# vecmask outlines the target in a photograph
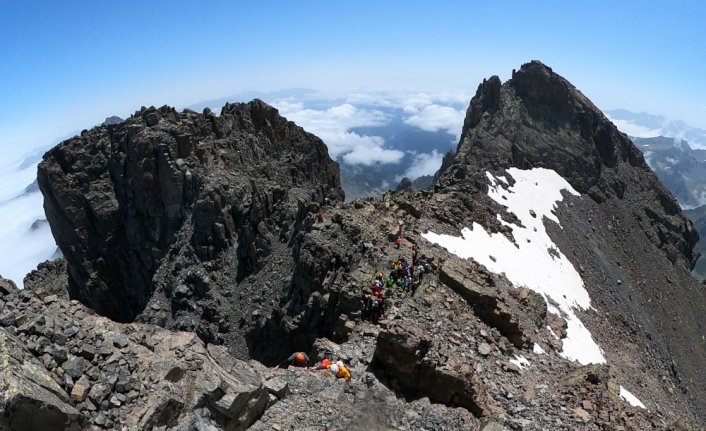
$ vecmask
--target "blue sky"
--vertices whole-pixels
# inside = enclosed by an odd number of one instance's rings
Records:
[[[706,8],[700,2],[673,2],[465,1],[426,2],[408,1],[287,1],[267,2],[209,1],[0,1],[0,145],[7,154],[17,154],[77,130],[95,125],[110,115],[126,116],[141,106],[169,104],[181,106],[251,90],[266,91],[299,87],[340,94],[363,90],[473,93],[480,79],[495,74],[508,79],[512,69],[531,59],[539,59],[570,80],[602,109],[621,108],[669,116],[706,129],[706,59],[703,48],[706,32],[702,22]]]

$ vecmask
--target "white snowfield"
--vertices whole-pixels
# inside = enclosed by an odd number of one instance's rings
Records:
[[[506,178],[486,173],[490,183],[488,195],[494,200],[505,207],[519,219],[523,227],[505,222],[500,214],[497,219],[503,224],[512,228],[514,243],[500,233],[490,234],[477,222],[470,228],[464,228],[459,237],[428,232],[422,235],[426,240],[440,245],[461,258],[472,258],[492,272],[503,274],[516,287],[524,286],[538,292],[547,300],[548,311],[563,316],[567,322],[567,336],[562,339],[563,346],[561,354],[567,358],[585,364],[606,362],[600,348],[575,313],[577,309],[585,310],[591,308],[591,301],[580,276],[571,263],[553,242],[547,233],[543,223],[544,218],[560,224],[554,212],[557,202],[563,200],[562,191],[580,196],[565,179],[552,170],[541,168],[526,170],[511,168],[506,171],[516,182],[511,188]],[[549,297],[558,305],[558,309],[548,302]]]
[[[622,386],[620,386],[619,396],[629,403],[631,405],[635,407],[639,407],[643,409],[646,409],[645,405],[636,397],[626,389]]]
[[[522,370],[530,366],[529,362],[524,356],[520,355],[514,355],[514,359],[509,360],[509,362],[514,364],[516,365]]]

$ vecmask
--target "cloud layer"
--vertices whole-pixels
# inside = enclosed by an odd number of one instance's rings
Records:
[[[413,154],[412,162],[408,169],[404,173],[403,175],[397,177],[396,180],[401,181],[405,177],[413,180],[421,176],[428,175],[434,175],[441,165],[443,157],[444,156],[435,150],[430,153],[417,153]]]
[[[334,158],[341,158],[345,163],[368,165],[379,163],[399,163],[404,155],[402,151],[386,148],[384,139],[378,136],[360,135],[349,130],[358,127],[383,126],[390,120],[383,111],[356,107],[349,103],[344,103],[326,109],[318,110],[303,107],[303,103],[284,100],[274,103],[282,115],[318,136],[327,144],[330,156]]]
[[[317,101],[310,96],[306,103],[294,98],[284,98],[272,102],[282,115],[320,137],[327,145],[331,157],[350,165],[399,164],[407,155],[413,159],[407,173],[415,177],[435,172],[439,165],[442,156],[436,151],[429,153],[414,152],[404,148],[392,148],[383,137],[354,131],[360,128],[386,126],[395,118],[409,125],[431,132],[444,131],[458,141],[465,116],[465,106],[468,102],[468,95],[460,94],[392,93],[354,93],[340,99],[322,98]]]

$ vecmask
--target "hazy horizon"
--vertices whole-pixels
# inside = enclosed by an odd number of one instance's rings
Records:
[[[7,155],[18,155],[73,132],[93,126],[112,114],[124,117],[143,106],[187,106],[244,92],[273,92],[280,89],[307,88],[322,94],[350,95],[356,93],[393,92],[472,95],[481,80],[495,74],[506,80],[514,68],[538,58],[570,81],[602,109],[622,108],[680,119],[696,127],[706,128],[706,91],[701,83],[705,62],[698,54],[705,30],[699,21],[706,7],[698,2],[658,2],[646,7],[640,2],[536,3],[529,7],[511,2],[484,3],[452,1],[436,5],[412,1],[336,3],[313,1],[290,3],[213,2],[206,6],[184,1],[107,3],[84,0],[67,4],[42,1],[7,3],[0,19],[0,49],[5,67],[0,70],[0,101],[0,146]]]

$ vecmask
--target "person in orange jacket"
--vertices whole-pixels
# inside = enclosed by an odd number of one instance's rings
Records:
[[[275,370],[279,368],[286,363],[288,363],[295,367],[303,367],[305,368],[309,366],[310,360],[307,354],[303,352],[295,352],[286,359],[276,366],[274,368]]]

